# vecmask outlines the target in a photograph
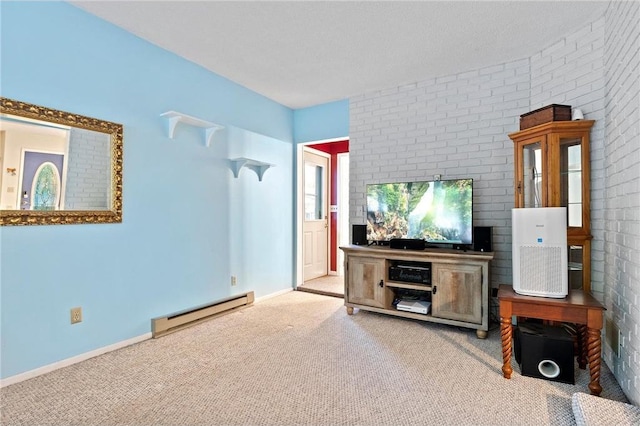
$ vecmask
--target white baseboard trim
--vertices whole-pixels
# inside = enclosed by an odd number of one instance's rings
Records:
[[[75,356],[41,367],[0,380],[0,388],[24,381],[36,377],[86,360],[103,354],[109,352],[147,340],[152,337],[152,333],[150,332],[139,336],[119,342]]]

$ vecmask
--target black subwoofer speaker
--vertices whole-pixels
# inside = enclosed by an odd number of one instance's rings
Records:
[[[492,252],[492,227],[484,227],[478,226],[473,228],[473,241],[474,251],[487,252]]]
[[[514,350],[516,360],[520,366],[522,375],[571,384],[575,384],[574,371],[574,351],[573,336],[563,327],[538,324],[521,323],[516,329],[514,336]]]
[[[352,244],[355,245],[364,245],[364,246],[368,245],[368,242],[366,234],[366,225],[352,224]]]

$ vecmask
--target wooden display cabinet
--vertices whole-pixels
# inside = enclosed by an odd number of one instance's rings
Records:
[[[580,120],[578,121],[557,121],[547,123],[509,134],[514,144],[515,170],[514,188],[516,208],[551,207],[567,207],[567,231],[569,275],[569,289],[580,289],[589,292],[591,288],[591,241],[592,237],[590,229],[590,158],[589,151],[590,133],[594,120]]]
[[[490,276],[490,262],[493,258],[493,253],[442,249],[408,250],[395,249],[379,246],[347,246],[341,248],[345,254],[345,304],[349,315],[353,314],[355,308],[407,318],[440,323],[475,329],[479,338],[486,338],[489,326]],[[398,264],[428,264],[431,271],[431,284],[423,284],[389,279],[389,266]],[[410,290],[426,296],[431,300],[431,313],[423,314],[397,310],[393,302],[403,290]]]

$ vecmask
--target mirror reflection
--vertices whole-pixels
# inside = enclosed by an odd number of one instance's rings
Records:
[[[50,224],[73,223],[121,222],[121,203],[122,125],[1,98],[0,123],[0,220],[2,225],[21,224]]]

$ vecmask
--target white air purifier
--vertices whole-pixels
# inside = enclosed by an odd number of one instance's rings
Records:
[[[513,289],[517,294],[554,298],[563,298],[568,295],[567,213],[565,207],[549,207],[545,208],[512,208],[512,252],[513,274]]]

